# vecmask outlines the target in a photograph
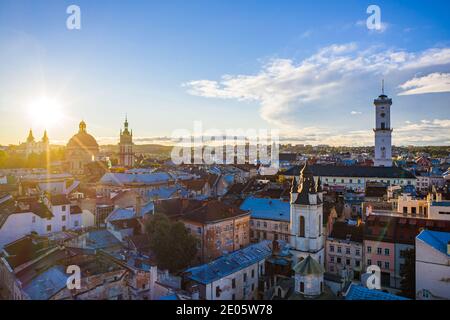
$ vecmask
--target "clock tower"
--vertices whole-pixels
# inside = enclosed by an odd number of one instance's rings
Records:
[[[374,166],[379,167],[392,167],[392,129],[390,123],[390,108],[392,104],[392,99],[384,94],[384,79],[382,85],[382,93],[379,97],[374,100],[375,111],[376,117],[376,125],[374,129],[375,137],[375,151]]]

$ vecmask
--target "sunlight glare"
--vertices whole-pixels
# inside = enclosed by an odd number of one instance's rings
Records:
[[[56,100],[52,98],[45,97],[41,97],[30,102],[28,108],[28,112],[34,125],[41,127],[48,128],[52,127],[60,123],[63,118],[62,105]]]

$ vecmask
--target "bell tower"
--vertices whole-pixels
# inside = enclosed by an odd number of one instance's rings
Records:
[[[384,90],[384,79],[382,82],[382,94],[377,98],[374,101],[376,120],[374,131],[375,135],[375,151],[374,166],[379,167],[392,167],[392,130],[390,122],[390,108],[392,104],[392,99],[385,95]]]
[[[298,184],[294,178],[291,191],[290,210],[290,242],[291,252],[296,261],[300,261],[309,256],[315,259],[319,264],[324,265],[324,246],[323,223],[323,204],[322,189],[319,176],[317,184],[316,184],[311,170],[306,163],[301,171]]]
[[[127,117],[125,119],[124,125],[124,129],[120,131],[119,154],[119,165],[129,168],[133,166],[134,162],[133,144],[132,139],[133,135],[132,131],[130,132],[128,128],[128,124]]]

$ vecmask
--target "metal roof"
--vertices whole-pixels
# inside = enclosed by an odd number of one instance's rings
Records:
[[[380,178],[413,179],[417,178],[410,172],[398,167],[380,167],[358,166],[346,166],[324,165],[310,165],[309,167],[313,173],[314,176],[318,176],[353,177],[376,178]],[[294,166],[286,171],[284,174],[286,176],[299,176],[301,168],[300,166]]]
[[[345,300],[409,300],[407,298],[395,295],[378,290],[373,289],[369,289],[359,285],[356,285],[352,283],[349,288],[345,296]]]
[[[249,197],[244,200],[239,209],[243,210],[250,211],[251,218],[272,220],[290,222],[290,203],[277,199],[261,198]]]
[[[263,260],[272,254],[272,251],[270,245],[273,242],[266,240],[252,245],[245,248],[238,250],[212,261],[212,262],[191,268],[185,271],[187,275],[190,279],[203,284],[208,284],[227,276]]]

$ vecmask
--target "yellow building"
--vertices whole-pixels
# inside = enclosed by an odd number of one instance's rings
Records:
[[[79,132],[72,137],[69,141],[66,148],[66,159],[68,163],[69,167],[69,171],[73,174],[83,174],[85,165],[96,160],[99,154],[99,146],[95,138],[91,135],[87,133],[86,127],[86,123],[82,120],[79,125]]]

